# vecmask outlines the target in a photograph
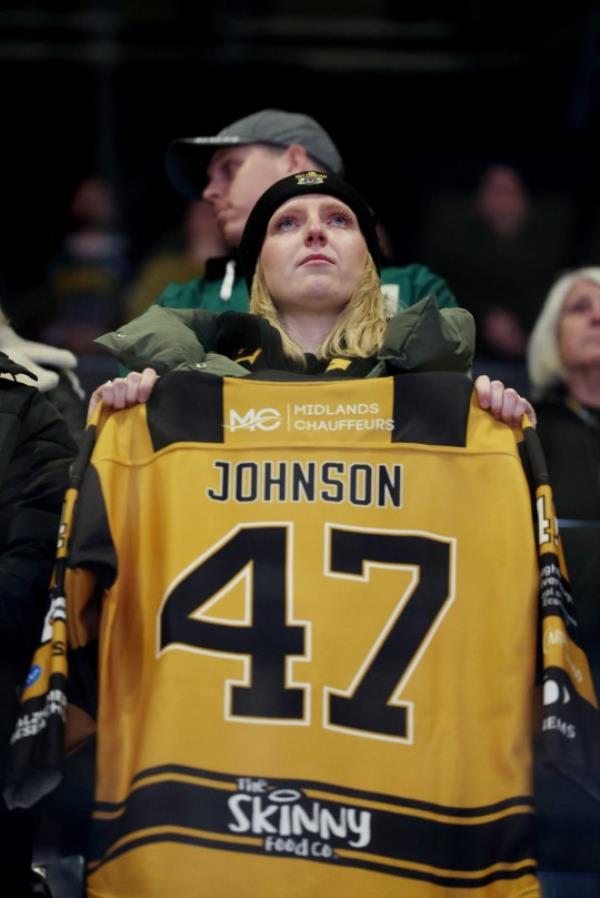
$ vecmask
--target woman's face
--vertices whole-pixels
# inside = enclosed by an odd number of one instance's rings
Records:
[[[600,285],[586,279],[582,278],[575,282],[564,302],[559,322],[558,343],[561,359],[567,370],[591,366],[600,366]]]
[[[338,199],[326,195],[312,194],[291,199],[280,207],[271,218],[261,252],[260,261],[266,286],[278,310],[283,313],[295,310],[322,312],[340,312],[349,301],[365,269],[368,254],[367,247],[355,215],[349,207]]]

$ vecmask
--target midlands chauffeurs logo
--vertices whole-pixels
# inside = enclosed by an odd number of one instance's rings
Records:
[[[280,410],[274,407],[250,408],[243,411],[230,408],[228,422],[223,425],[231,434],[240,431],[275,431],[282,427],[288,432],[309,431],[332,432],[391,431],[395,428],[393,419],[384,417],[378,402],[348,402],[344,403],[288,403]]]

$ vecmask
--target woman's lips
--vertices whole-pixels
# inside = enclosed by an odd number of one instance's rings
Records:
[[[325,263],[334,264],[332,259],[322,254],[311,254],[302,259],[299,265],[301,266],[312,263]]]

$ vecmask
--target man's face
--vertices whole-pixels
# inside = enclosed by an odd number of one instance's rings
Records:
[[[212,205],[226,241],[232,248],[239,245],[245,224],[251,210],[262,193],[275,182],[288,174],[288,161],[284,151],[257,144],[219,149],[213,156],[207,169],[208,183],[202,194],[203,198]]]

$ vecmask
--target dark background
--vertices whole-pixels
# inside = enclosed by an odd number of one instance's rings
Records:
[[[471,189],[486,162],[501,161],[518,165],[532,191],[563,191],[577,208],[569,255],[581,262],[587,233],[596,216],[600,183],[597,153],[600,135],[600,14],[596,3],[564,4],[554,13],[544,4],[505,2],[394,2],[387,0],[270,0],[192,3],[185,0],[141,0],[38,3],[15,0],[1,10],[0,70],[3,87],[2,194],[5,236],[2,242],[0,289],[8,304],[41,280],[67,226],[66,208],[74,186],[93,172],[108,178],[117,191],[122,229],[129,234],[134,262],[139,261],[180,216],[184,203],[167,185],[162,162],[167,143],[175,136],[213,133],[236,118],[267,106],[311,113],[329,130],[345,156],[348,177],[364,191],[390,230],[399,263],[419,260],[419,231],[426,197],[443,187]]]

